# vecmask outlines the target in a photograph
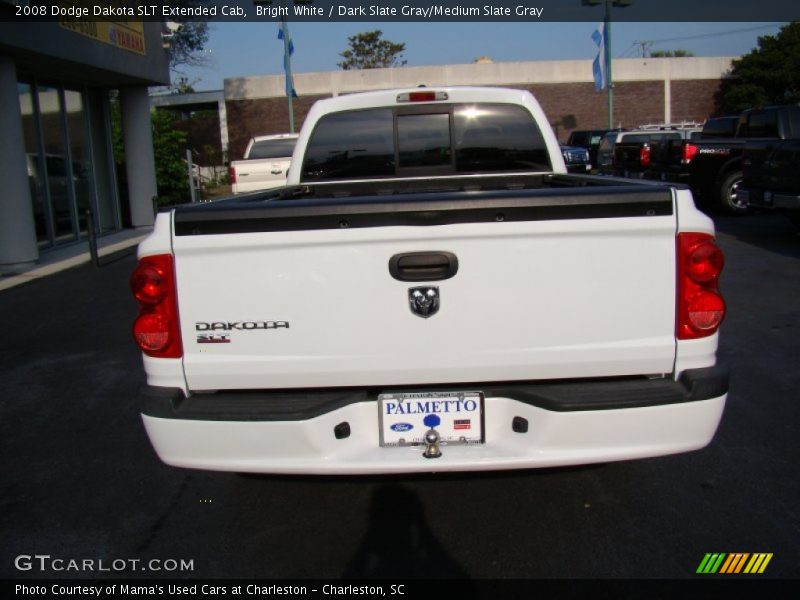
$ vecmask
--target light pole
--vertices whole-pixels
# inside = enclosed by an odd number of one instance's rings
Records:
[[[286,90],[288,101],[289,128],[290,134],[295,132],[293,101],[294,90],[291,66],[291,56],[293,49],[289,35],[288,26],[285,16],[281,20],[281,36],[283,40],[284,48],[284,66],[286,82]]]
[[[606,81],[608,103],[608,129],[613,129],[613,84],[612,69],[611,46],[611,9],[612,5],[616,7],[626,7],[631,5],[634,0],[582,0],[583,6],[596,6],[600,4],[605,4],[604,23],[604,58],[607,83]]]

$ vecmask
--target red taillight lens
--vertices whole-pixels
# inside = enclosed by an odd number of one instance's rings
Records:
[[[164,274],[158,267],[151,264],[140,264],[134,272],[131,278],[131,286],[134,296],[139,302],[147,304],[156,304],[162,301],[166,293],[164,282]]]
[[[432,101],[436,100],[436,92],[411,92],[409,95],[409,102],[419,102]]]
[[[136,320],[134,324],[134,336],[141,349],[146,352],[157,352],[162,350],[169,344],[170,338],[169,323],[162,315],[155,313],[146,313],[140,315]]]
[[[229,174],[229,178],[230,184],[234,184],[237,182],[236,179],[236,172],[235,168],[231,166],[228,170]]]
[[[714,281],[720,274],[724,265],[724,259],[721,251],[715,244],[707,242],[703,242],[692,248],[687,258],[687,273],[695,282],[703,284]]]
[[[405,92],[398,95],[396,99],[397,103],[418,102],[443,101],[449,100],[449,93],[442,91],[433,91],[427,90],[425,91]]]
[[[134,296],[140,303],[138,316],[133,327],[134,339],[144,353],[150,356],[162,358],[178,358],[182,356],[182,348],[177,307],[172,254],[163,254],[142,258],[131,277],[131,286]]]
[[[693,339],[711,335],[717,331],[725,315],[725,304],[718,288],[718,280],[724,264],[724,259],[721,251],[715,244],[712,235],[697,233],[680,233],[677,238],[678,252],[678,298],[677,333],[678,339]]]
[[[687,313],[690,325],[695,331],[702,332],[713,332],[718,328],[724,316],[725,310],[725,305],[723,299],[717,293],[706,290],[701,290],[689,299],[687,305]]]
[[[645,145],[640,149],[639,158],[640,166],[645,167],[650,166],[651,162],[651,150],[649,145]]]
[[[696,155],[698,151],[698,146],[690,143],[685,143],[682,149],[682,164],[690,164]]]

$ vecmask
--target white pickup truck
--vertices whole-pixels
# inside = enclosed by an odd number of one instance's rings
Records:
[[[285,185],[293,151],[298,137],[298,134],[280,134],[274,135],[256,136],[249,141],[242,160],[232,162],[229,167],[229,174],[233,194],[238,194],[271,189]]]
[[[285,188],[159,213],[153,233],[141,245],[131,287],[141,307],[132,332],[143,353],[148,385],[140,392],[144,426],[161,460],[174,466],[243,472],[341,474],[509,469],[614,461],[684,452],[705,447],[715,434],[727,398],[728,376],[715,357],[725,306],[717,285],[724,258],[715,243],[713,223],[696,209],[688,188],[567,173],[555,138],[534,96],[518,89],[450,88],[383,91],[317,101],[303,124]]]

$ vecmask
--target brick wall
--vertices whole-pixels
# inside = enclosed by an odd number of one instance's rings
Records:
[[[596,92],[593,83],[561,83],[513,87],[530,90],[537,98],[560,142],[565,142],[572,130],[606,128],[608,120],[606,91]],[[614,125],[630,129],[649,123],[659,123],[663,121],[664,109],[663,81],[643,81],[641,82],[623,82],[614,85]]]
[[[716,116],[715,96],[720,86],[720,80],[684,80],[684,81],[671,81],[671,91],[672,121],[677,122],[684,120],[703,121],[712,116]]]
[[[226,102],[229,142],[229,159],[232,161],[241,159],[248,142],[253,136],[285,133],[289,132],[288,101],[286,97],[248,100],[230,100]],[[321,99],[327,96],[308,96],[294,99],[293,105],[296,131],[299,131],[308,112],[316,100]]]

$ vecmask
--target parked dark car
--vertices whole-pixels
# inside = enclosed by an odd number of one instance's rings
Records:
[[[738,191],[741,201],[759,209],[772,210],[786,214],[794,224],[800,227],[800,138],[778,142],[751,140],[745,146],[742,162],[743,168],[743,179]]]
[[[749,203],[739,196],[738,190],[742,180],[742,157],[745,145],[756,141],[775,145],[779,141],[800,137],[800,106],[791,105],[748,109],[739,116],[735,134],[730,136],[731,118],[709,120],[698,139],[689,142],[662,164],[652,165],[651,172],[657,177],[666,181],[685,181],[691,186],[696,200],[707,206],[719,206],[732,213],[745,213],[749,211]]]
[[[596,169],[602,174],[612,174],[612,168],[614,148],[616,144],[619,132],[612,131],[603,135],[598,146],[596,162],[594,164]]]
[[[707,120],[702,129],[699,139],[731,138],[736,136],[739,120],[739,115],[735,116],[729,116],[712,118]]]
[[[566,144],[568,146],[582,147],[588,150],[590,155],[589,159],[592,165],[596,166],[598,149],[603,138],[606,134],[624,131],[624,129],[616,128],[618,129],[604,129],[576,130],[571,132]]]
[[[561,152],[568,172],[573,173],[587,173],[591,171],[592,165],[589,151],[585,148],[573,146],[561,146]]]
[[[651,168],[653,161],[670,152],[672,148],[700,133],[702,125],[695,123],[682,123],[678,124],[664,124],[643,126],[638,130],[620,134],[614,150],[613,167],[614,173],[620,176],[632,178],[653,178]]]

